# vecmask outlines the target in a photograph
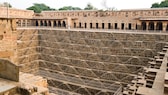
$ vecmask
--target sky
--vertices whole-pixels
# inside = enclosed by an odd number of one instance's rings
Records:
[[[43,3],[52,8],[59,9],[60,7],[67,6],[71,6],[76,7],[85,8],[85,6],[89,3],[90,3],[95,7],[99,9],[104,9],[104,8],[102,4],[103,0],[0,0],[0,3],[7,2],[11,4],[12,6],[12,7],[20,9],[25,9],[33,5],[33,3]],[[113,8],[114,6],[114,8],[119,10],[124,9],[133,9],[146,8],[150,8],[152,4],[156,2],[160,3],[160,2],[164,0],[104,0],[106,1],[106,5],[111,8]]]

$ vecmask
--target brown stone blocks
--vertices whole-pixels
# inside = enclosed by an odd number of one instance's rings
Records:
[[[148,65],[149,58],[151,58],[156,55],[156,52],[161,51],[167,40],[167,35],[162,37],[156,34],[147,34],[147,35],[140,33],[141,34],[135,33],[119,33],[99,32],[77,31],[51,30],[25,30],[19,32],[19,39],[24,43],[18,43],[18,56],[21,56],[18,61],[21,63],[26,63],[21,70],[26,72],[35,71],[39,69],[39,74],[46,77],[55,79],[53,80],[49,80],[49,86],[55,87],[61,89],[71,91],[71,89],[67,89],[67,85],[71,86],[74,85],[77,89],[84,82],[89,84],[87,80],[94,82],[97,81],[102,84],[106,84],[104,82],[108,82],[107,84],[112,84],[114,81],[123,84],[123,85],[130,84],[135,75],[136,75],[140,72],[143,72],[143,67]],[[63,83],[63,86],[53,85],[53,83],[57,84],[59,83]],[[92,83],[88,86],[94,87]],[[78,91],[74,93],[82,93]],[[112,90],[116,87],[111,87]],[[89,93],[92,91],[89,89]],[[66,81],[66,83],[63,82]]]
[[[39,68],[38,61],[32,61],[32,62],[21,64],[20,65],[20,71],[22,72],[29,73],[33,73],[31,74],[37,73]]]
[[[9,20],[1,18],[0,21],[0,57],[2,58],[6,58],[10,60],[12,62],[14,62],[16,54],[15,52],[16,48],[16,39],[17,41],[16,37],[17,39],[16,31],[12,28],[17,28],[15,27],[14,27],[13,22],[15,22],[15,20],[13,19],[7,19]]]

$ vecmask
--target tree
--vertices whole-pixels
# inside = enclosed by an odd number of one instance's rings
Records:
[[[159,8],[168,7],[168,0],[165,0],[160,3],[153,3],[151,7],[152,8]]]
[[[160,4],[160,7],[168,7],[168,0],[164,0],[166,1],[162,1]]]
[[[64,7],[58,9],[61,10],[83,10],[81,8],[77,7],[68,6],[64,6]]]
[[[159,3],[153,3],[151,8],[159,8],[160,4],[159,6]]]
[[[97,10],[97,8],[96,8],[90,3],[88,3],[86,7],[85,6],[84,10]]]
[[[54,10],[56,9],[51,8],[48,6],[44,4],[42,4],[34,3],[34,5],[26,9],[28,10],[32,10],[36,13],[41,13],[41,11],[45,11]]]
[[[12,8],[12,5],[10,3],[6,2],[5,2],[1,4],[0,3],[0,7],[7,7]]]

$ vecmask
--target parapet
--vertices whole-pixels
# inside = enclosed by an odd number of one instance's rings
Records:
[[[2,78],[14,81],[19,82],[19,67],[8,60],[6,59],[0,59],[0,78]]]

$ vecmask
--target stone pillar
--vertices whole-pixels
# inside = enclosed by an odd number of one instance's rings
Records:
[[[68,17],[67,20],[67,26],[65,26],[69,29],[72,27],[71,22],[72,22],[70,17]]]
[[[94,22],[92,22],[92,29],[95,29],[96,27],[96,23]]]
[[[124,23],[124,30],[128,30],[128,23]]]
[[[149,30],[149,22],[146,22],[146,30]]]
[[[41,22],[42,21],[38,20],[38,26],[41,26]]]
[[[156,32],[157,26],[157,22],[154,22],[154,29]]]
[[[27,22],[28,22],[26,18],[25,23],[25,27],[27,27]]]
[[[54,20],[52,20],[51,23],[51,27],[55,26],[54,25]]]
[[[165,22],[163,22],[163,32],[166,32],[167,23]]]
[[[132,23],[131,29],[134,30],[136,29],[136,23]]]
[[[23,21],[21,19],[20,21],[20,27],[22,27],[22,25]]]
[[[88,23],[89,22],[86,22],[87,24],[87,29],[90,29],[90,24],[91,22]]]
[[[104,23],[104,29],[108,29],[108,23]]]
[[[121,30],[121,23],[118,23],[117,21],[117,29],[120,30]],[[124,25],[124,27],[125,27],[125,26]]]
[[[111,29],[114,29],[114,23],[112,21],[111,25]]]
[[[137,21],[136,25],[137,23],[137,30],[142,30],[142,26],[140,21]],[[135,27],[136,27],[136,26],[135,25]]]

